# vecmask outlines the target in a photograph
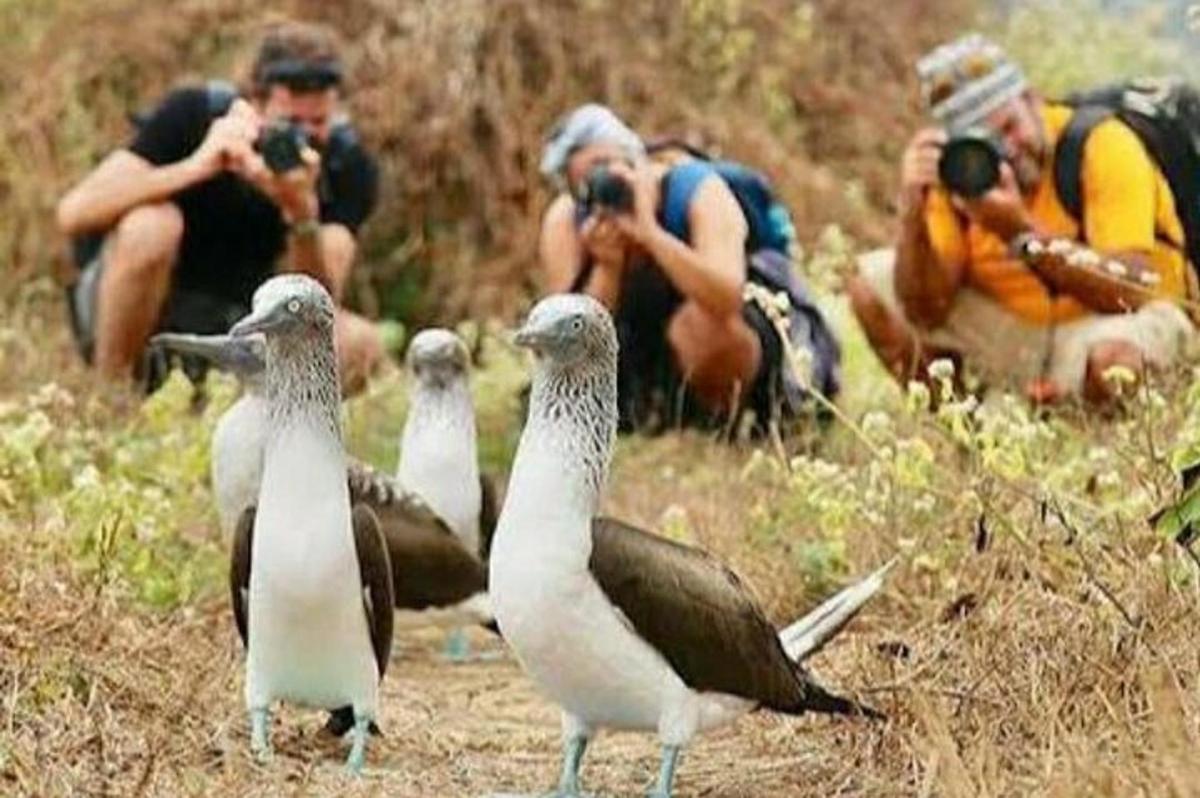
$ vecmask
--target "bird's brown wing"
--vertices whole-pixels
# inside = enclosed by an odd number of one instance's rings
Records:
[[[481,474],[480,478],[481,488],[481,496],[479,552],[480,559],[486,563],[489,559],[500,509],[502,505],[502,492],[497,478]]]
[[[363,596],[363,604],[380,678],[384,675],[389,660],[393,634],[394,604],[392,573],[388,551],[378,520],[373,512],[368,506],[360,504],[353,507],[352,522]]]
[[[487,589],[487,568],[477,555],[464,547],[448,526],[415,495],[402,489],[394,479],[362,464],[353,463],[348,474],[352,502],[368,505],[378,518],[388,550],[392,569],[395,606],[401,609],[421,609],[453,606]]]
[[[787,658],[776,632],[736,575],[708,554],[611,519],[593,521],[593,549],[588,567],[608,598],[626,616],[636,632],[662,655],[693,690],[737,695],[781,712],[799,713],[807,710],[849,712],[849,703],[828,695]]]
[[[248,612],[253,532],[256,510],[252,505],[244,511],[236,527],[231,549],[231,558],[229,576],[229,584],[233,613],[238,632],[244,647],[248,645]]]

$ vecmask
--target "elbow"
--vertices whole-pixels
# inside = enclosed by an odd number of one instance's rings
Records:
[[[743,299],[744,285],[740,280],[724,286],[722,290],[714,293],[710,300],[710,309],[714,316],[725,319],[731,319],[740,317],[744,303]]]

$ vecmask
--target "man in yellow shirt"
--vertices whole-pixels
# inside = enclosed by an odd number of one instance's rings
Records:
[[[1114,117],[1099,123],[1086,139],[1081,167],[1082,212],[1077,220],[1065,209],[1053,179],[1056,145],[1075,110],[1045,101],[1029,89],[1021,72],[997,46],[974,34],[934,50],[917,64],[924,102],[937,125],[916,132],[903,155],[896,249],[869,253],[860,259],[859,275],[848,284],[852,305],[875,351],[898,380],[921,379],[930,360],[947,356],[979,372],[987,380],[1022,389],[1036,402],[1053,401],[1077,394],[1095,402],[1110,399],[1118,386],[1104,375],[1120,365],[1137,375],[1180,359],[1194,330],[1180,305],[1192,280],[1181,225],[1170,188],[1136,133]],[[972,198],[951,192],[938,173],[950,133],[971,129],[989,133],[1002,157],[995,186]],[[1014,243],[1032,239],[1069,239],[1092,251],[1080,259],[1019,257]],[[1077,264],[1104,264],[1107,270]]]

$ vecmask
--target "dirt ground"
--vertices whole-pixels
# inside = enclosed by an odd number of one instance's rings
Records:
[[[371,742],[365,777],[355,781],[341,771],[347,747],[320,732],[321,714],[287,707],[274,716],[275,759],[262,767],[249,756],[247,722],[241,699],[242,655],[223,601],[159,621],[121,616],[103,601],[65,601],[65,582],[28,575],[2,584],[6,596],[38,617],[41,628],[0,623],[0,645],[31,664],[24,682],[20,667],[0,708],[11,759],[0,781],[0,793],[18,795],[305,795],[480,796],[501,792],[538,794],[553,785],[558,771],[558,711],[538,695],[500,643],[485,632],[471,633],[478,661],[451,665],[442,656],[444,630],[403,613],[381,704],[384,736]],[[707,736],[685,754],[678,783],[678,796],[808,795],[819,781],[821,794],[847,794],[862,784],[855,761],[880,742],[885,731],[860,721],[781,718],[763,713]],[[624,733],[600,736],[589,752],[584,772],[588,790],[604,797],[645,793],[657,771],[658,747],[652,735]],[[833,658],[852,656],[853,644],[839,647]],[[31,705],[39,707],[40,718],[24,717]]]

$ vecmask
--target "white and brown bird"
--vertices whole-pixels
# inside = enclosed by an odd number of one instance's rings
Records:
[[[396,479],[351,457],[346,468],[351,501],[368,505],[379,518],[391,554],[396,594],[396,608],[416,610],[453,607],[465,603],[476,604],[486,589],[486,565],[478,553],[464,546],[449,524],[413,491],[402,486]],[[210,476],[221,527],[231,538],[244,512],[255,505],[260,490],[269,413],[265,384],[266,354],[263,336],[199,335],[163,332],[152,339],[156,346],[204,358],[222,370],[238,376],[243,393],[216,422],[210,450]]]
[[[261,757],[270,755],[269,712],[277,700],[334,711],[349,705],[353,719],[353,742],[346,766],[357,773],[363,767],[368,730],[378,713],[378,685],[386,670],[391,646],[394,596],[388,551],[375,514],[362,504],[352,507],[347,482],[347,464],[341,436],[339,381],[333,338],[334,304],[321,284],[306,275],[290,274],[270,279],[255,292],[252,312],[230,330],[233,338],[262,334],[266,351],[264,381],[267,415],[261,484],[255,508],[245,512],[235,534],[229,573],[236,619],[247,648],[245,698],[252,725],[251,747]]]
[[[415,492],[452,530],[466,548],[485,561],[497,518],[496,489],[493,480],[481,474],[478,458],[475,411],[469,383],[470,357],[466,345],[452,330],[431,327],[418,333],[411,341],[406,356],[406,368],[409,378],[409,406],[401,437],[396,477],[404,489]],[[461,626],[452,631],[446,646],[448,658],[459,662],[468,656],[468,640]],[[476,622],[482,615],[490,617],[490,606],[483,597],[464,607],[462,616]]]
[[[411,490],[406,490],[392,477],[364,463],[348,459],[347,480],[352,504],[365,504],[375,513],[387,544],[393,577],[394,599],[396,610],[447,610],[457,619],[494,628],[486,591],[487,572],[485,560],[476,552],[464,546],[451,527]],[[198,335],[182,333],[162,333],[154,337],[152,344],[170,351],[196,356],[237,377],[243,389],[238,399],[222,414],[215,425],[210,450],[211,485],[222,530],[232,539],[244,514],[256,504],[260,490],[270,413],[265,382],[266,347],[263,335]],[[325,728],[337,737],[345,734],[354,724],[350,707],[333,712]],[[244,584],[234,586],[235,608],[244,613],[244,606],[237,601]],[[240,614],[238,628],[245,643],[245,625]]]
[[[610,314],[597,302],[583,295],[557,295],[539,302],[516,337],[516,343],[533,351],[536,363],[527,422],[517,451],[491,554],[489,587],[500,630],[533,681],[563,710],[564,750],[562,773],[556,797],[580,796],[578,771],[587,742],[599,728],[655,730],[663,747],[661,768],[653,797],[670,796],[678,754],[695,735],[760,708],[791,714],[810,712],[877,715],[873,710],[831,694],[814,682],[799,662],[838,632],[880,586],[886,566],[778,633],[734,574],[708,554],[597,515],[611,457],[617,422],[617,340]]]

